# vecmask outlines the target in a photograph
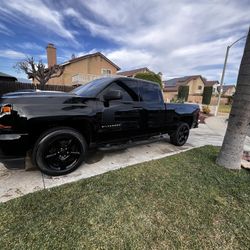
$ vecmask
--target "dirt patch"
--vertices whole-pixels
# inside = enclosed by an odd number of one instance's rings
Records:
[[[243,154],[243,160],[250,162],[250,152],[248,151],[244,151]]]

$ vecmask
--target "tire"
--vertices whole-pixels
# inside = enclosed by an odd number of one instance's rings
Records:
[[[188,140],[189,134],[190,129],[188,124],[183,122],[181,124],[180,122],[175,132],[170,135],[170,142],[174,145],[179,146],[183,146],[186,142]]]
[[[87,145],[85,140],[83,136],[77,131],[73,129],[64,127],[60,127],[48,130],[40,136],[35,145],[33,149],[32,158],[35,165],[44,173],[48,175],[55,176],[64,175],[69,173],[73,171],[79,167],[84,160],[86,155]]]

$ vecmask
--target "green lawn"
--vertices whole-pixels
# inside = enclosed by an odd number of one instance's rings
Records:
[[[220,104],[218,111],[222,113],[230,113],[231,109],[232,106],[230,105]]]
[[[111,172],[71,184],[64,185],[50,190],[36,192],[0,205],[0,249],[174,249],[249,249],[250,241],[250,173],[245,170],[237,171],[230,171],[218,166],[214,163],[219,148],[207,146],[173,156]]]

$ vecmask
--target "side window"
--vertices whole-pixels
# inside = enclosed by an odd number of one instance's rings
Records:
[[[102,94],[103,95],[108,92],[112,90],[118,90],[122,92],[122,99],[118,101],[131,102],[137,101],[139,100],[138,93],[138,89],[137,82],[134,82],[134,84],[128,83],[130,82],[119,81],[115,81],[104,90]]]
[[[144,102],[156,102],[154,103],[162,102],[162,98],[159,87],[156,85],[148,83],[140,82],[139,89],[140,87],[140,100]]]
[[[132,99],[129,95],[124,89],[121,83],[117,82],[115,82],[111,84],[104,93],[105,93],[112,90],[118,90],[122,92],[122,99],[118,101],[132,101]]]
[[[133,81],[125,79],[126,80],[119,81],[122,85],[124,89],[128,94],[131,98],[133,102],[138,102],[139,100],[139,96],[138,81],[134,81],[133,79]]]

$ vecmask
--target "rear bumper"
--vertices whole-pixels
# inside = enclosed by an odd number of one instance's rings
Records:
[[[28,149],[28,134],[17,134],[11,133],[13,134],[0,134],[0,162],[3,163],[6,168],[13,169],[23,169],[25,166],[25,161],[26,153]]]

